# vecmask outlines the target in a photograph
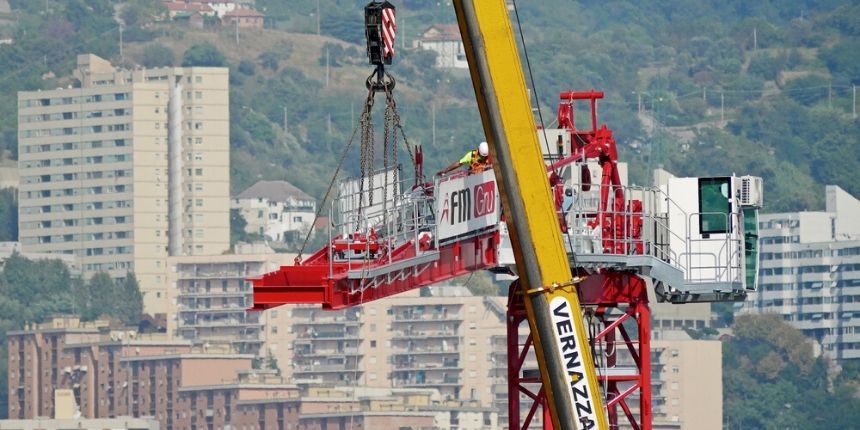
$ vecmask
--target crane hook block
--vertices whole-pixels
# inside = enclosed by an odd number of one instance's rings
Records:
[[[395,36],[396,32],[395,7],[387,1],[380,2],[372,1],[365,6],[365,31],[367,43],[367,53],[370,64],[378,66],[391,64],[395,53]]]

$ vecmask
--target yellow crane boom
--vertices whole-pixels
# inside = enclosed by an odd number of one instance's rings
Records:
[[[607,429],[608,425],[587,336],[557,218],[546,178],[546,170],[527,93],[520,59],[505,0],[455,0],[454,4],[484,129],[491,151],[495,171],[525,299],[529,322],[536,348],[542,381],[555,429]]]

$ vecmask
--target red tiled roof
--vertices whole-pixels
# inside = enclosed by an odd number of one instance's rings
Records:
[[[422,40],[459,40],[461,39],[458,25],[454,24],[435,24],[430,26],[427,30],[425,30],[421,37]]]
[[[261,18],[265,16],[265,15],[253,9],[240,8],[226,13],[223,17],[257,17]]]
[[[165,5],[169,11],[180,12],[213,12],[213,9],[209,5],[200,3],[189,3],[174,1],[176,2],[165,2]]]

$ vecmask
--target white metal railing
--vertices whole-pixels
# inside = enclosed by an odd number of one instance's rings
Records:
[[[569,210],[564,215],[568,228],[564,238],[568,250],[578,256],[649,256],[662,261],[680,270],[684,275],[684,283],[733,282],[742,282],[744,258],[743,247],[742,215],[738,213],[702,213],[686,211],[658,187],[618,186],[625,199],[616,204],[615,187],[594,184],[590,191],[575,193],[568,202]],[[713,217],[722,216],[724,224],[730,227],[730,232],[726,234],[701,235],[698,227],[703,216]],[[607,187],[608,195],[607,207],[600,215],[599,204],[602,187]],[[633,211],[632,200],[641,201],[641,211]]]
[[[419,237],[426,233],[432,237],[434,248],[437,229],[434,211],[435,199],[431,189],[416,185],[413,178],[395,180],[394,170],[379,170],[374,175],[374,181],[351,179],[341,181],[330,209],[329,243],[364,243],[365,249],[359,250],[337,251],[329,246],[330,275],[333,262],[346,262],[349,270],[366,268],[366,261],[384,255],[390,260],[392,256],[390,251],[411,240],[418,255],[420,248]],[[373,242],[382,248],[375,255],[370,247]]]

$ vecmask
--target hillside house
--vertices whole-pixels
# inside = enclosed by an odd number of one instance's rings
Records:
[[[458,26],[454,24],[434,24],[424,31],[420,37],[413,42],[413,47],[433,51],[437,54],[435,67],[440,68],[468,69],[464,46],[460,34]]]

